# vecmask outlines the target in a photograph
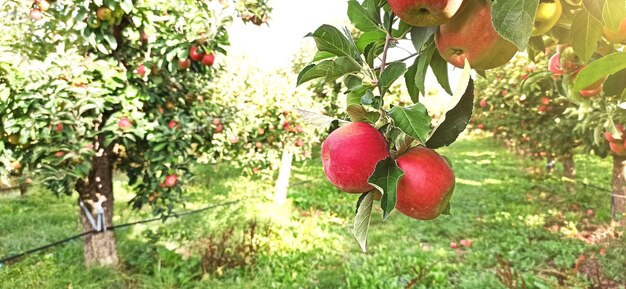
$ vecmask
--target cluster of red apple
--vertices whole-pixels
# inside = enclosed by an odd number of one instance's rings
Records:
[[[49,10],[50,6],[51,6],[50,2],[49,2],[45,0],[36,0],[34,1],[33,2],[32,7],[30,11],[29,16],[32,20],[39,20],[43,19],[43,13]]]
[[[466,59],[473,69],[486,70],[506,64],[518,51],[515,45],[501,37],[496,31],[492,23],[491,10],[491,1],[481,0],[450,0],[444,1],[422,0],[387,0],[394,13],[406,23],[420,27],[439,26],[435,39],[436,46],[439,53],[445,60],[457,67],[463,67]]]
[[[622,156],[626,156],[626,140],[624,137],[624,126],[622,125],[616,125],[617,131],[618,129],[619,134],[618,136],[614,136],[611,132],[605,132],[605,136],[606,140],[609,142],[610,149],[615,155]]]
[[[207,53],[200,51],[197,46],[191,46],[189,50],[189,57],[184,59],[179,59],[177,63],[179,70],[185,70],[190,68],[192,64],[192,60],[200,63],[206,66],[213,66],[215,59],[215,54],[211,52]],[[137,74],[142,78],[147,74],[147,69],[144,64],[140,64],[137,68]],[[151,73],[156,75],[160,75],[160,71],[155,65],[151,69]]]
[[[390,156],[389,147],[385,138],[378,130],[366,123],[354,122],[345,125],[332,132],[323,143],[321,154],[325,175],[332,184],[344,192],[353,193],[365,193],[376,189],[367,180],[373,175],[379,161],[386,159]],[[452,169],[446,160],[433,150],[421,146],[416,146],[397,157],[396,162],[405,174],[398,180],[396,210],[409,217],[421,220],[430,220],[436,218],[447,209],[455,186],[455,177]]]
[[[565,74],[569,75],[570,79],[575,79],[577,75],[585,66],[574,52],[572,47],[557,45],[557,52],[550,58],[549,65],[549,69],[553,74],[553,78],[557,79]],[[578,94],[582,97],[593,97],[598,95],[602,92],[606,78],[604,78],[584,89],[579,91]]]

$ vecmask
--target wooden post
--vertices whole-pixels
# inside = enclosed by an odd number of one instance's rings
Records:
[[[622,225],[626,225],[626,160],[626,156],[621,156],[613,155],[613,176],[612,185],[611,208],[611,215],[613,220],[621,220]]]
[[[287,193],[289,186],[289,182],[291,171],[293,156],[293,152],[287,149],[283,150],[283,151],[279,173],[278,177],[276,181],[275,186],[274,202],[279,205],[285,204],[287,199]]]
[[[565,179],[565,187],[566,191],[570,193],[574,193],[576,188],[575,185],[575,180],[576,176],[575,165],[573,155],[569,154],[565,155],[561,158],[561,159],[563,167],[563,176]]]

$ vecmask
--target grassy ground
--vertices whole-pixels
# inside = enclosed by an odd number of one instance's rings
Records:
[[[609,218],[609,194],[579,186],[576,195],[567,194],[559,182],[547,177],[539,168],[543,165],[508,153],[489,139],[463,139],[442,152],[452,160],[457,176],[457,187],[452,200],[452,215],[428,222],[419,222],[395,213],[385,223],[381,222],[381,210],[377,209],[370,229],[369,252],[361,253],[350,232],[356,196],[340,193],[327,182],[317,159],[295,165],[288,208],[275,208],[271,201],[272,183],[240,176],[238,171],[225,166],[202,167],[191,191],[188,209],[245,197],[254,197],[239,204],[157,224],[139,226],[117,231],[118,250],[122,263],[121,268],[84,270],[80,240],[26,259],[21,262],[0,268],[0,288],[406,288],[524,288],[563,288],[623,288],[626,283],[626,250],[622,239],[609,242],[592,232],[607,231]],[[27,197],[0,197],[0,256],[32,248],[79,232],[74,198],[57,198],[40,189],[34,189]],[[610,162],[589,156],[576,156],[578,175],[602,187],[609,188]],[[149,217],[147,212],[131,212],[124,202],[130,198],[118,181],[116,223]],[[474,242],[469,248],[460,244],[463,239]],[[252,234],[249,224],[258,224]],[[451,242],[458,243],[457,250],[450,247]]]

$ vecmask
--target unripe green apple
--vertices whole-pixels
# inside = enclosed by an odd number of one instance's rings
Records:
[[[96,13],[97,14],[97,18],[102,21],[107,21],[111,19],[112,15],[112,11],[110,8],[106,7],[99,7]]]
[[[397,189],[397,200],[396,209],[401,213],[412,218],[422,220],[430,220],[435,218],[444,212],[448,205],[455,187],[455,176],[452,169],[446,160],[433,150],[423,147],[414,147],[401,156],[397,159],[398,166],[404,171],[404,175],[400,178]]]
[[[491,10],[491,1],[487,0],[473,0],[468,2],[460,13],[449,22],[440,26],[439,30],[436,34],[435,41],[438,51],[443,58],[456,67],[463,68],[466,58],[473,69],[480,70],[486,70],[504,65],[514,56],[517,51],[517,47],[515,45],[501,37],[496,31],[492,23]]]
[[[414,26],[419,26],[423,27],[440,25],[448,22],[462,9],[462,5],[464,2],[475,1],[473,0],[391,0],[386,0],[396,15],[405,22]]]
[[[538,36],[544,34],[554,27],[560,18],[562,13],[562,6],[560,0],[554,0],[554,2],[540,2],[538,7],[533,29],[532,36]]]
[[[373,174],[378,162],[388,157],[389,153],[387,142],[381,133],[373,127],[367,123],[354,122],[345,125],[332,132],[322,144],[322,150],[321,154],[325,175],[332,184],[343,191],[350,193],[363,193],[372,190],[373,186],[368,183],[368,178]]]

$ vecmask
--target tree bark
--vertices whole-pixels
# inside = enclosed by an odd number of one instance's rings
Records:
[[[285,204],[287,199],[287,193],[289,186],[289,182],[291,171],[293,157],[293,153],[285,148],[282,155],[281,164],[279,174],[275,186],[274,202],[280,205]]]
[[[112,180],[113,174],[113,162],[112,153],[108,148],[104,148],[102,155],[94,158],[91,171],[87,180],[81,184],[79,188],[80,198],[84,201],[86,206],[91,209],[88,202],[90,200],[94,202],[98,201],[97,193],[103,196],[107,199],[101,206],[104,208],[105,226],[112,226],[114,207],[113,184]],[[86,236],[84,239],[84,259],[86,267],[99,266],[116,266],[119,260],[117,254],[115,238],[115,234],[111,229],[105,232],[101,232]],[[84,233],[94,229],[85,215],[85,212],[79,208],[79,217]]]
[[[573,155],[564,155],[561,159],[563,167],[563,177],[566,178],[565,181],[565,187],[566,191],[570,193],[574,193],[576,188],[575,187],[575,180],[576,176],[575,165]]]
[[[626,225],[626,203],[626,156],[619,156],[613,155],[613,178],[612,185],[611,208],[611,215],[613,220],[621,220],[622,225]]]

